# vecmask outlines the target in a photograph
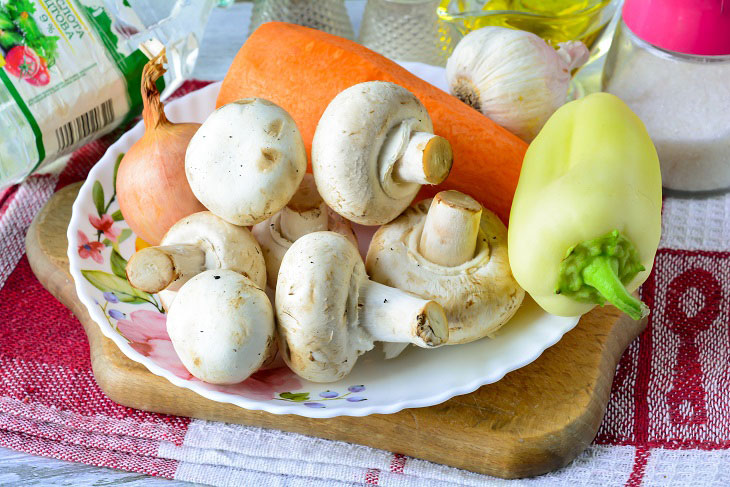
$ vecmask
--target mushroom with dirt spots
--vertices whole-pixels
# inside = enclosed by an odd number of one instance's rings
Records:
[[[424,348],[435,348],[447,342],[449,331],[443,308],[439,304],[369,280],[365,272],[364,264],[356,248],[345,236],[332,232],[315,232],[299,238],[285,255],[280,269],[276,292],[275,303],[281,354],[287,364],[297,375],[314,382],[334,382],[348,375],[360,355],[373,348],[375,341],[411,343]]]
[[[447,140],[434,134],[430,116],[417,97],[401,86],[388,82],[374,81],[354,85],[338,94],[328,105],[317,126],[312,144],[312,166],[318,189],[328,206],[345,218],[364,225],[381,225],[394,219],[410,204],[423,184],[439,184],[449,175],[453,159],[451,146]]]
[[[170,228],[163,238],[160,246],[147,247],[140,250],[131,257],[126,267],[127,278],[131,285],[148,293],[159,293],[162,301],[166,308],[172,303],[176,291],[195,275],[210,269],[231,269],[251,279],[258,286],[264,290],[266,283],[266,266],[261,248],[249,230],[229,223],[209,211],[195,213],[180,220]]]
[[[274,315],[269,299],[263,290],[248,278],[232,270],[221,269],[206,271],[195,276],[183,285],[169,311],[167,319],[167,330],[177,355],[190,373],[200,380],[214,384],[234,384],[244,381],[276,353]]]
[[[263,250],[266,263],[268,284],[273,290],[276,286],[280,265],[286,251],[291,247],[292,243],[302,236],[313,232],[330,230],[343,235],[357,246],[357,239],[352,229],[350,222],[328,208],[319,194],[312,174],[306,174],[299,188],[292,198],[282,210],[270,218],[253,226],[251,231]]]
[[[373,280],[438,302],[444,307],[449,323],[449,344],[467,343],[493,334],[511,318],[522,303],[524,292],[512,275],[508,257],[506,228],[496,215],[485,209],[474,199],[458,191],[445,191],[437,194],[433,200],[425,200],[410,208],[394,221],[381,227],[373,236],[366,259],[366,267]]]
[[[236,225],[249,226],[265,220],[280,210],[294,194],[306,171],[307,161],[304,143],[295,122],[286,111],[269,101],[259,98],[246,98],[220,107],[208,117],[190,141],[185,158],[186,175],[193,193],[206,208],[225,220]]]

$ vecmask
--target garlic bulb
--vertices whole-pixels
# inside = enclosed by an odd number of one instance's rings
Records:
[[[447,63],[446,72],[451,93],[529,143],[533,139],[553,112],[565,103],[572,70],[584,64],[588,58],[588,50],[582,42],[574,41],[560,44],[557,51],[536,35],[528,32],[500,27],[484,27],[468,34],[460,41]]]

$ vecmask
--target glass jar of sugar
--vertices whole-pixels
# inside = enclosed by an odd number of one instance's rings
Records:
[[[603,76],[603,89],[623,99],[644,122],[658,152],[664,187],[671,190],[691,192],[710,192],[730,190],[730,2],[725,0],[626,0],[612,46],[607,58]]]

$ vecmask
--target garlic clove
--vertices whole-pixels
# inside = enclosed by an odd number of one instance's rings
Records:
[[[447,78],[452,94],[528,142],[533,139],[553,112],[565,103],[572,69],[583,64],[588,59],[588,50],[582,43],[574,41],[565,44],[557,51],[536,35],[528,32],[500,27],[487,27],[471,32],[462,39],[447,62]]]

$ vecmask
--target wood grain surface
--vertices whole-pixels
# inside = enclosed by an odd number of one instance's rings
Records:
[[[533,363],[509,374],[499,382],[485,386],[471,394],[455,397],[439,405],[426,408],[408,409],[395,414],[316,419],[246,410],[232,405],[213,402],[154,375],[141,365],[126,358],[111,340],[105,338],[76,296],[73,282],[68,270],[66,230],[71,214],[71,206],[80,187],[76,184],[63,189],[53,196],[31,225],[26,240],[27,255],[34,273],[48,290],[76,315],[84,327],[90,343],[93,372],[100,387],[113,400],[123,405],[156,412],[277,429],[370,446],[498,477],[514,478],[538,475],[566,465],[591,443],[603,418],[616,365],[624,349],[645,328],[645,322],[631,321],[612,307],[596,309],[583,317],[575,329]]]

